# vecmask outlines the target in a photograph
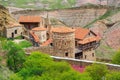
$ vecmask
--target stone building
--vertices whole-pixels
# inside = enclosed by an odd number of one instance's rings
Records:
[[[47,35],[47,29],[43,27],[37,27],[35,28],[34,28],[31,30],[34,34],[35,35],[39,37],[39,42],[40,44],[44,43],[47,39],[46,33]]]
[[[56,56],[65,57],[74,58],[75,56],[75,36],[74,29],[73,29],[66,27],[57,27],[59,28],[54,28],[52,31],[52,38],[53,42],[51,43],[53,43],[54,55]]]
[[[18,24],[20,23],[15,23],[11,22],[10,23],[6,25],[1,28],[1,32],[0,35],[7,38],[13,38],[19,36],[21,36],[23,32],[23,28],[22,25]]]
[[[76,28],[75,33],[75,41],[76,49],[75,58],[78,59],[94,60],[96,59],[95,54],[95,49],[99,46],[100,42],[100,37],[90,30],[88,29],[80,28]]]
[[[44,26],[45,23],[44,18],[43,18],[39,16],[20,16],[19,19],[19,23],[24,25],[24,26],[27,30],[31,30],[33,28],[40,26],[40,27],[44,27],[45,25]]]
[[[66,27],[55,27],[53,28],[52,26],[50,33],[51,31],[51,38],[47,39],[47,33],[46,29],[48,28],[44,28],[38,27],[39,28],[35,28],[30,31],[32,31],[31,36],[31,40],[33,40],[33,44],[36,46],[41,46],[39,47],[45,46],[49,46],[53,49],[53,53],[50,55],[62,57],[66,57],[78,59],[91,60],[96,60],[95,51],[95,50],[99,45],[100,41],[100,37],[90,30],[89,29],[79,28],[74,29]],[[42,37],[45,39],[43,40],[41,41],[43,42],[40,42],[41,38]],[[42,32],[44,33],[41,33]]]

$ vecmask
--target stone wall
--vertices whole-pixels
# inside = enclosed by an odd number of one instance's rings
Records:
[[[46,30],[44,31],[33,31],[39,38],[40,39],[40,43],[42,43],[46,41],[47,39],[47,34],[46,36],[47,32]]]
[[[95,54],[95,50],[91,49],[88,50],[84,51],[83,52],[83,59],[95,61],[96,59]]]
[[[20,36],[23,32],[23,28],[20,26],[15,27],[7,28],[6,35],[7,38],[11,38],[12,36],[12,32],[14,35],[14,37]],[[17,30],[17,33],[15,33],[15,30]]]
[[[76,65],[85,67],[86,66],[93,64],[94,63],[107,65],[105,66],[109,67],[107,68],[111,70],[120,71],[120,65],[113,64],[100,62],[89,61],[87,60],[82,60],[70,58],[66,58],[62,57],[50,56],[56,61],[65,61],[71,64],[72,65]]]
[[[95,19],[99,17],[104,14],[107,10],[103,8],[104,9],[93,9],[95,8],[87,9],[83,9],[79,8],[81,9],[77,8],[79,9],[70,9],[56,10],[48,11],[49,18],[55,18],[59,20],[65,24],[72,27],[82,27],[86,25]],[[21,11],[13,12],[12,15],[17,19],[18,19],[20,15],[38,15],[43,17],[47,17],[47,11],[32,10],[25,10]]]
[[[53,37],[52,35],[53,39],[52,37],[53,41],[53,46],[55,53],[54,51],[55,55],[54,53],[55,56],[67,57],[74,58],[75,56],[75,36],[74,32],[66,33],[58,33],[54,32],[56,33],[53,32]]]
[[[90,65],[94,63],[103,64],[107,66],[108,66],[109,69],[112,70],[120,71],[120,65],[110,64],[109,63],[97,62],[85,60],[76,59],[72,58],[61,57],[51,56],[55,61],[65,61],[73,65],[84,66],[84,67]],[[53,47],[47,46],[49,47],[31,47],[26,49],[25,48],[26,54],[30,55],[31,52],[37,51],[42,52],[46,54],[52,55],[53,53]]]
[[[44,46],[40,47],[32,47],[24,49],[27,55],[28,53],[28,55],[35,51],[41,52],[44,53],[51,55],[53,54],[53,47],[47,46]]]

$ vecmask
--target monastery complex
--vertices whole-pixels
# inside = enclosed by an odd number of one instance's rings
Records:
[[[92,31],[88,29],[79,27],[70,27],[64,24],[60,23],[60,21],[57,22],[61,24],[59,25],[52,25],[52,21],[48,18],[48,16],[47,14],[47,18],[46,18],[39,16],[33,16],[29,15],[25,16],[26,15],[21,15],[18,19],[18,21],[10,22],[9,23],[3,22],[1,30],[0,35],[5,37],[8,38],[14,38],[18,36],[23,36],[23,38],[27,38],[27,40],[31,41],[34,47],[47,47],[52,49],[52,53],[50,55],[61,57],[65,57],[78,59],[91,60],[96,60],[95,53],[95,49],[99,46],[100,42],[100,37]],[[5,21],[8,19],[4,18],[2,19],[7,19],[3,21]],[[0,20],[1,22],[4,20]]]

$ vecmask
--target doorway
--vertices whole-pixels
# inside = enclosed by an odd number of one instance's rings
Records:
[[[12,38],[14,38],[14,33],[10,34],[12,35]]]

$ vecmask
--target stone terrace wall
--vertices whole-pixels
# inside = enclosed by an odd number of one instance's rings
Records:
[[[48,46],[49,47],[43,46],[45,47],[32,47],[24,49],[26,53],[26,54],[30,55],[29,54],[35,51],[37,51],[42,52],[47,54],[52,55],[53,51],[53,48]]]
[[[83,67],[93,64],[93,63],[102,64],[106,65],[108,68],[108,69],[118,71],[120,71],[120,65],[112,64],[100,62],[89,61],[87,60],[82,60],[70,58],[66,58],[62,57],[50,56],[56,61],[65,61],[71,64],[72,65],[77,65]]]
[[[83,9],[79,8],[81,9],[77,8],[79,9],[70,9],[56,10],[48,11],[48,13],[50,18],[55,18],[60,20],[67,25],[73,27],[79,27],[83,26],[82,27],[86,25],[95,19],[99,17],[105,13],[106,11],[106,9],[105,8],[101,9],[102,8],[98,9],[100,8],[96,9],[93,8],[89,9]],[[24,10],[20,11],[17,11],[12,13],[13,17],[15,17],[17,19],[20,17],[18,16],[25,15],[38,15],[43,17],[47,17],[47,11],[33,10]]]

